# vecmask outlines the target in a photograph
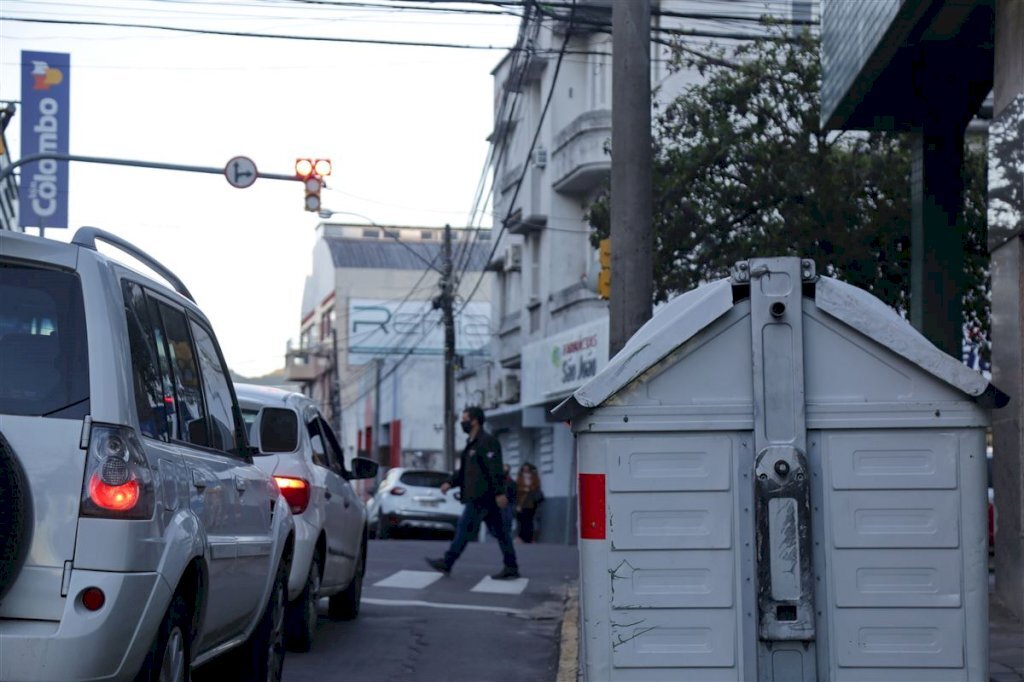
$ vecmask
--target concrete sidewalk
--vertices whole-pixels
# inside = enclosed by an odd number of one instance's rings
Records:
[[[1009,610],[995,599],[990,592],[989,640],[990,652],[990,682],[1024,682],[1024,624],[1013,617]]]

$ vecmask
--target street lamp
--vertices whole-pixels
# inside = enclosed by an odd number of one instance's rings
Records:
[[[349,211],[339,211],[322,208],[318,212],[318,216],[322,219],[328,219],[336,215],[350,215],[365,220],[371,225],[377,227],[382,227],[367,216],[357,213]]]

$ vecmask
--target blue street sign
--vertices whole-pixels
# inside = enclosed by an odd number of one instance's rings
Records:
[[[69,154],[70,54],[22,51],[21,134],[21,157],[41,153]],[[68,161],[43,160],[25,165],[22,169],[19,196],[19,221],[22,227],[63,228],[68,226]]]

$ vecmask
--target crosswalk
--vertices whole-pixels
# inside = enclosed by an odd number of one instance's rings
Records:
[[[373,587],[402,589],[403,590],[424,590],[443,577],[440,573],[432,571],[400,570],[374,583]],[[495,580],[487,576],[482,579],[471,588],[470,592],[507,595],[518,595],[524,592],[529,582],[529,578],[519,578],[511,580]]]

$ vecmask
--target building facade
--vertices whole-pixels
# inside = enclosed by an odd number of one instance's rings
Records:
[[[484,404],[491,429],[501,440],[505,459],[516,472],[523,461],[537,465],[546,499],[540,524],[541,542],[575,542],[575,446],[570,427],[551,418],[550,410],[609,362],[608,304],[595,293],[600,266],[586,217],[587,210],[610,176],[612,85],[611,4],[605,0],[579,0],[572,15],[568,2],[553,10],[526,11],[518,49],[507,54],[494,70],[495,127],[491,135],[495,255],[486,266],[494,273],[492,305],[494,333],[489,360],[461,372],[457,400]],[[705,50],[711,41],[724,45],[762,33],[758,19],[766,13],[801,24],[813,22],[815,2],[729,2],[728,12],[694,0],[664,0],[653,4],[651,82],[656,98],[667,102],[701,78],[695,69],[671,68],[667,41],[684,35],[694,49]]]
[[[303,392],[318,402],[333,421],[348,460],[357,455],[369,457],[386,467],[407,466],[443,469],[443,399],[444,345],[440,310],[435,308],[443,259],[444,228],[397,227],[322,223],[313,252],[312,271],[305,282],[299,338],[287,349],[285,378],[300,383]],[[486,353],[490,336],[490,274],[482,271],[490,245],[487,231],[475,232],[472,246],[466,234],[453,230],[453,263],[462,276],[455,307],[456,351],[469,360]],[[481,277],[480,292],[465,307],[458,304]]]

